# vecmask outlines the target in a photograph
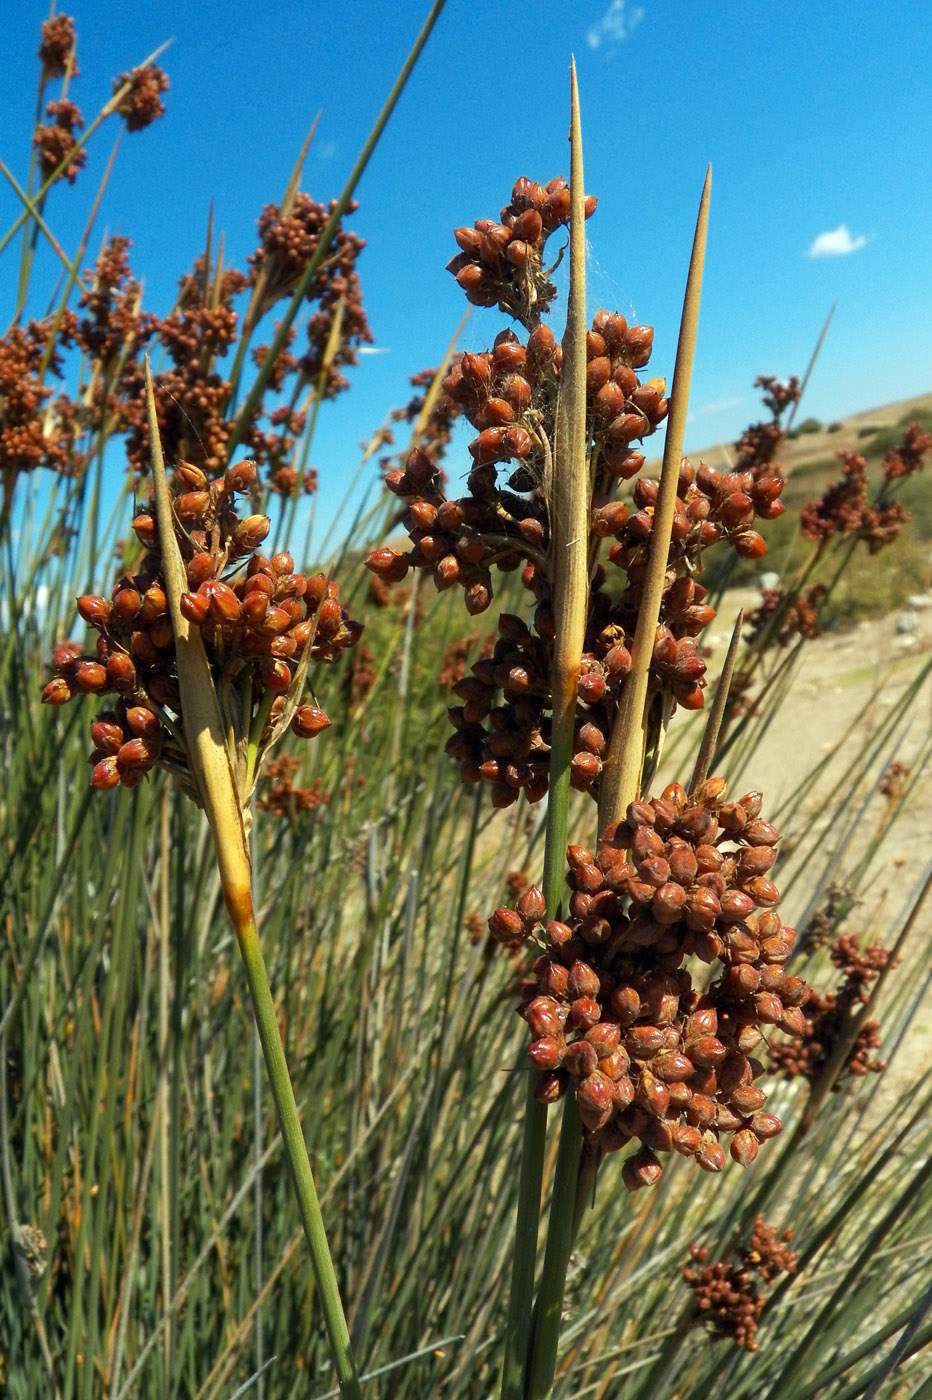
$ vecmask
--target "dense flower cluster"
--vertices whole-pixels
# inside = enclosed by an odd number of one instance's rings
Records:
[[[747,618],[747,638],[752,643],[768,643],[786,647],[794,636],[810,640],[820,635],[819,608],[828,591],[824,584],[812,584],[800,593],[790,596],[778,586],[761,589],[761,603]]]
[[[774,376],[761,376],[755,380],[755,387],[763,390],[763,402],[772,415],[770,420],[749,425],[736,445],[736,470],[752,472],[754,476],[780,476],[780,471],[776,464],[776,457],[786,438],[786,432],[780,420],[787,408],[798,403],[801,396],[801,383],[795,375],[784,381]]]
[[[753,1053],[773,1026],[797,1035],[805,1026],[806,983],[784,970],[797,938],[774,911],[780,895],[768,877],[779,835],[761,816],[761,793],[754,792],[728,803],[723,779],[708,779],[691,798],[675,783],[658,798],[633,803],[596,853],[575,846],[568,849],[570,897],[567,919],[545,923],[542,895],[532,887],[510,908],[499,908],[488,921],[492,935],[507,943],[519,937],[544,947],[524,988],[521,1011],[531,1031],[530,1062],[539,1072],[536,1094],[547,1103],[574,1092],[589,1144],[604,1153],[639,1144],[623,1165],[623,1180],[630,1191],[656,1182],[661,1172],[660,1154],[674,1150],[716,1173],[725,1165],[724,1137],[734,1160],[748,1166],[764,1141],[780,1132],[780,1120],[764,1111],[765,1093],[755,1082],[764,1071]],[[690,968],[699,963],[712,969],[695,983]]]
[[[730,1339],[739,1347],[752,1352],[759,1349],[756,1337],[760,1317],[765,1301],[759,1292],[758,1281],[771,1285],[781,1273],[795,1274],[798,1254],[786,1247],[795,1235],[790,1228],[779,1235],[758,1216],[748,1244],[737,1248],[734,1259],[708,1263],[708,1249],[693,1245],[690,1250],[694,1263],[683,1270],[683,1277],[693,1293],[698,1321],[708,1324],[713,1339]]]
[[[788,1078],[803,1076],[811,1083],[816,1082],[832,1056],[840,1038],[846,1035],[859,1006],[868,1003],[870,985],[889,961],[889,952],[879,940],[862,951],[857,936],[848,934],[833,941],[829,944],[832,962],[845,975],[835,992],[819,993],[813,990],[803,1009],[805,1026],[789,1040],[774,1040],[769,1047],[771,1067]],[[871,1020],[861,1025],[842,1067],[849,1076],[862,1077],[869,1072],[879,1073],[887,1066],[885,1060],[870,1058],[881,1044],[881,1027],[879,1021]],[[840,1079],[832,1088],[840,1089]]]
[[[52,399],[53,392],[42,376],[46,347],[54,329],[50,320],[40,322],[30,321],[26,328],[13,325],[0,340],[0,476],[7,491],[19,474],[43,467],[62,473],[76,470],[82,459],[76,459],[73,451],[77,428],[77,412],[74,404],[64,394]],[[67,312],[58,330],[59,342],[64,343],[75,334],[75,316]],[[54,355],[46,373],[61,374],[58,356]]]
[[[545,187],[522,176],[513,187],[511,201],[501,211],[500,221],[480,219],[473,226],[456,229],[454,235],[460,251],[447,266],[472,304],[487,307],[496,305],[530,329],[537,325],[556,295],[556,288],[549,277],[555,266],[544,268],[545,245],[552,234],[568,225],[570,214],[570,189],[564,177],[555,177]],[[587,219],[595,212],[597,200],[589,195],[584,206]]]
[[[279,759],[270,759],[265,768],[261,790],[256,802],[258,808],[293,820],[300,812],[310,812],[330,802],[331,794],[323,790],[322,779],[318,777],[308,786],[297,786],[294,781],[300,762],[296,755],[284,754]]]
[[[373,342],[373,338],[362,303],[361,288],[356,263],[366,241],[342,227],[338,229],[327,259],[311,282],[306,299],[317,306],[307,325],[308,349],[295,363],[307,381],[313,384],[324,374],[323,397],[331,398],[349,386],[340,367],[357,364],[357,346]],[[259,219],[260,248],[249,257],[252,285],[260,290],[256,311],[259,316],[292,294],[318,246],[321,235],[335,207],[335,200],[326,206],[300,191],[286,212],[273,203],[265,207]],[[338,308],[342,317],[337,352],[327,360],[326,353]],[[355,212],[359,205],[352,201],[347,212]]]
[[[84,118],[78,106],[69,100],[50,101],[46,107],[46,116],[53,120],[47,125],[37,125],[32,140],[38,153],[41,175],[44,182],[50,179],[58,169],[58,179],[64,179],[73,185],[79,170],[86,165],[87,155],[84,149],[77,149],[77,134],[84,127]]]
[[[923,468],[925,455],[932,449],[932,433],[924,431],[920,423],[914,420],[905,427],[901,443],[889,451],[885,456],[883,462],[883,472],[887,481],[892,482],[914,475]]]
[[[43,466],[79,476],[89,458],[75,446],[83,436],[97,455],[108,438],[124,437],[130,465],[143,476],[150,458],[143,386],[143,356],[157,346],[164,366],[155,376],[157,414],[166,458],[191,462],[213,477],[228,467],[232,421],[243,392],[242,372],[248,347],[256,364],[264,365],[269,347],[250,344],[260,319],[290,294],[317,248],[333,204],[328,208],[301,192],[294,195],[288,214],[268,205],[259,222],[260,243],[248,274],[199,258],[180,281],[176,305],[163,319],[142,310],[142,288],[129,271],[129,240],[119,235],[107,241],[93,268],[82,273],[78,311],[66,307],[40,325],[14,326],[0,339],[0,469],[8,492],[19,473]],[[353,233],[338,228],[331,249],[308,290],[307,347],[303,356],[286,346],[273,366],[266,393],[283,399],[273,407],[262,397],[237,437],[264,470],[273,489],[283,496],[317,489],[314,468],[299,470],[293,463],[308,421],[307,404],[296,406],[300,390],[331,397],[348,385],[339,369],[356,362],[356,346],[372,339],[362,304],[356,262],[364,242]],[[86,158],[77,136],[84,123],[80,111],[65,93],[45,107],[49,121],[33,133],[42,176],[73,180]],[[103,116],[122,115],[130,131],[141,130],[161,115],[168,78],[151,63],[118,76],[113,88],[129,90],[106,105]],[[41,82],[76,76],[73,20],[60,14],[42,25]],[[52,405],[45,378],[58,372],[62,352],[75,344],[82,352],[82,378],[72,399],[62,395]],[[237,351],[229,378],[217,366],[232,350]]]
[[[806,503],[802,508],[800,522],[804,537],[822,545],[835,535],[845,538],[853,537],[866,542],[869,554],[873,555],[896,538],[908,517],[907,509],[899,502],[888,500],[871,503],[868,497],[868,467],[865,457],[845,449],[838,454],[842,463],[843,479],[830,485],[819,499]]]
[[[74,59],[75,47],[74,18],[59,12],[41,25],[41,40],[37,55],[42,65],[42,81],[64,76],[68,70],[73,78],[77,76],[79,71]]]
[[[494,593],[493,573],[518,571],[531,597],[530,620],[503,613],[493,654],[476,662],[454,689],[462,703],[449,711],[455,731],[447,746],[466,782],[485,781],[495,806],[542,798],[548,786],[552,714],[551,679],[555,628],[552,601],[554,568],[544,485],[551,467],[563,350],[541,318],[555,294],[543,265],[544,243],[569,218],[570,190],[562,178],[543,186],[521,178],[498,222],[484,220],[455,232],[461,251],[450,267],[471,299],[483,305],[499,305],[529,330],[526,340],[504,329],[489,351],[460,355],[442,384],[443,395],[477,432],[468,447],[472,462],[465,494],[449,499],[434,456],[420,446],[386,476],[386,485],[405,505],[401,518],[412,544],[407,553],[387,546],[370,554],[366,565],[386,583],[398,581],[412,568],[430,572],[439,591],[459,586],[471,616],[489,609]],[[595,314],[586,338],[587,451],[592,485],[589,612],[579,681],[572,782],[595,797],[638,620],[659,482],[642,478],[632,487],[630,502],[615,499],[620,482],[637,477],[646,460],[636,445],[655,431],[668,413],[665,379],[638,377],[650,358],[654,329],[601,309]],[[701,707],[706,666],[696,639],[715,616],[697,575],[705,549],[723,542],[747,559],[762,556],[766,546],[752,524],[782,514],[782,477],[759,466],[725,474],[684,459],[679,477],[667,579],[653,654],[651,685],[667,706]]]
[[[438,467],[444,457],[452,437],[453,426],[460,412],[458,405],[441,388],[435,397],[420,436],[420,444]],[[436,369],[427,369],[409,377],[412,388],[424,391],[415,394],[403,408],[392,410],[391,421],[413,424],[419,419],[424,409],[430,387],[437,373]],[[459,353],[453,358],[452,367],[458,366],[463,358]],[[382,459],[387,470],[392,464],[391,459]],[[388,441],[394,441],[389,435]]]
[[[242,461],[212,483],[197,467],[184,463],[178,469],[173,505],[190,590],[181,596],[181,610],[188,622],[200,629],[218,692],[226,700],[232,729],[264,752],[287,724],[298,737],[311,737],[330,724],[319,708],[299,702],[304,678],[299,665],[308,652],[314,663],[329,662],[357,642],[362,630],[338,603],[337,586],[322,575],[295,574],[293,558],[285,552],[266,559],[258,550],[271,525],[266,516],[238,517],[233,498],[255,487],[256,465]],[[157,764],[190,785],[172,625],[168,609],[157,524],[151,509],[143,509],[134,520],[134,532],[147,551],[135,569],[121,577],[109,598],[90,594],[78,599],[78,614],[99,633],[94,655],[69,640],[53,650],[54,675],[43,691],[43,702],[60,706],[81,693],[117,696],[115,705],[92,721],[92,781],[96,787],[133,786]]]
[[[905,427],[901,443],[886,454],[883,464],[884,484],[873,502],[868,497],[868,467],[864,456],[846,450],[838,454],[842,463],[843,479],[830,484],[820,497],[804,505],[801,512],[801,526],[804,536],[822,546],[833,536],[859,539],[866,543],[869,554],[873,555],[896,538],[909,516],[908,509],[890,497],[890,487],[922,469],[925,456],[932,447],[932,435],[923,431],[919,423],[914,422]]]
[[[114,105],[114,110],[125,119],[127,132],[140,131],[164,115],[165,109],[160,95],[169,89],[169,80],[164,71],[154,64],[149,64],[120,75],[112,81],[115,95],[124,85],[129,85],[129,91]]]

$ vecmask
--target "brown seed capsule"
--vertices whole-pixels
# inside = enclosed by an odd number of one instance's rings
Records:
[[[755,994],[753,998],[753,1003],[757,1020],[764,1024],[777,1024],[784,1017],[785,1011],[780,997],[773,993],[762,991]],[[786,1015],[791,1010],[787,1009]]]
[[[755,1085],[748,1084],[740,1086],[731,1094],[731,1104],[738,1113],[744,1116],[752,1114],[761,1109],[766,1100],[766,1094]]]
[[[133,736],[153,741],[161,734],[161,724],[156,714],[144,706],[131,706],[126,711],[126,723]]]
[[[774,1115],[767,1113],[759,1112],[754,1114],[750,1121],[749,1127],[759,1141],[763,1141],[778,1135],[782,1130],[781,1121]]]
[[[666,882],[654,894],[651,906],[651,913],[656,922],[663,925],[673,925],[678,921],[687,897],[686,892],[681,885],[671,882]]]
[[[207,598],[198,593],[194,593],[185,590],[179,597],[179,608],[182,615],[188,622],[195,626],[201,626],[207,621],[209,610],[209,603]]]
[[[562,1068],[554,1071],[542,1073],[538,1079],[534,1091],[535,1099],[540,1102],[550,1104],[558,1102],[566,1092],[568,1077]]]
[[[663,1118],[669,1106],[669,1090],[664,1083],[645,1070],[642,1075],[634,1101],[652,1118]]]
[[[785,1006],[777,1023],[782,1030],[791,1035],[798,1036],[805,1034],[809,1027],[808,1019],[800,1006]]]
[[[723,1043],[714,1036],[710,1035],[701,1036],[689,1044],[689,1057],[695,1066],[704,1069],[711,1069],[722,1063],[727,1052]]]
[[[753,1162],[758,1154],[759,1146],[757,1138],[751,1129],[741,1129],[732,1136],[729,1149],[731,1157],[740,1165],[746,1168]]]
[[[612,1055],[618,1050],[620,1042],[620,1029],[616,1024],[608,1023],[601,1023],[592,1027],[586,1032],[585,1039],[594,1047],[600,1060]]]
[[[46,684],[42,692],[41,703],[56,706],[64,705],[73,698],[73,692],[70,682],[63,677],[55,677]]]
[[[125,587],[118,590],[114,595],[112,602],[112,609],[114,620],[125,626],[131,624],[139,614],[142,604],[141,594],[135,588]]]
[[[601,1017],[601,1008],[595,999],[587,997],[577,997],[570,1005],[566,1025],[568,1030],[579,1029],[584,1031],[598,1023]]]
[[[585,1128],[593,1133],[599,1130],[610,1118],[614,1109],[612,1094],[612,1082],[597,1069],[581,1080],[577,1087],[577,1102],[581,1119]]]
[[[297,708],[291,720],[291,729],[298,737],[307,738],[314,736],[330,726],[331,722],[323,710],[309,705],[304,705]]]
[[[148,771],[155,763],[158,752],[158,745],[141,738],[133,738],[124,743],[120,748],[116,756],[120,770],[136,770],[141,772]]]
[[[257,480],[258,476],[255,462],[250,459],[246,459],[228,468],[224,475],[224,484],[228,490],[239,494],[243,494],[250,490]]]
[[[665,1039],[663,1030],[658,1027],[646,1025],[632,1027],[626,1032],[625,1047],[631,1058],[645,1061],[651,1059],[665,1048]]]
[[[568,994],[572,1000],[578,997],[596,998],[600,989],[600,981],[598,973],[588,964],[580,960],[576,960],[570,967],[568,977]]]
[[[640,997],[635,988],[628,985],[622,984],[613,990],[610,1003],[613,1014],[622,1028],[633,1023],[640,1011]]]
[[[106,756],[96,763],[92,770],[91,779],[92,786],[100,790],[108,790],[120,784],[120,777],[116,756]]]
[[[122,727],[116,720],[116,716],[111,712],[107,712],[98,716],[90,725],[90,732],[91,738],[96,748],[102,755],[109,756],[115,755],[123,744],[125,737]]]
[[[234,552],[239,553],[255,550],[267,536],[271,527],[271,522],[268,517],[260,514],[253,514],[240,521],[233,531],[232,544]]]
[[[179,521],[186,526],[199,525],[203,524],[211,504],[210,494],[207,490],[185,492],[176,498],[174,502],[174,511]]]
[[[741,557],[747,559],[759,559],[767,552],[767,546],[765,541],[757,532],[749,530],[734,537],[732,543],[737,554]]]
[[[549,1035],[556,1036],[561,1035],[565,1018],[565,1010],[552,996],[536,996],[527,1006],[524,1013],[532,1034],[536,1038]],[[492,918],[489,922],[491,930]],[[498,936],[493,930],[493,936]]]
[[[574,1077],[581,1078],[591,1074],[597,1069],[599,1058],[595,1048],[585,1039],[576,1041],[566,1046],[563,1058],[563,1067]]]
[[[642,1147],[635,1155],[626,1159],[622,1167],[622,1177],[627,1190],[634,1191],[655,1184],[662,1172],[661,1163],[649,1148]]]
[[[97,595],[87,595],[77,598],[76,603],[78,612],[82,619],[91,626],[104,627],[109,623],[112,612],[112,604],[109,600]]]
[[[77,689],[86,693],[101,693],[107,689],[107,672],[105,667],[98,662],[87,659],[80,659],[75,662],[74,673],[74,682]]]
[[[262,677],[265,688],[277,695],[284,695],[290,688],[292,681],[292,673],[286,660],[269,657],[262,669]]]
[[[135,517],[132,524],[133,529],[141,543],[148,548],[155,548],[158,543],[158,530],[157,523],[153,515],[147,512],[142,512]]]
[[[535,1040],[528,1048],[527,1052],[529,1060],[534,1068],[544,1071],[552,1071],[559,1067],[563,1059],[564,1049],[562,1039],[547,1035]]]
[[[704,1135],[702,1146],[696,1154],[696,1160],[702,1169],[711,1173],[716,1173],[722,1171],[725,1165],[725,1154],[720,1144],[711,1135]]]

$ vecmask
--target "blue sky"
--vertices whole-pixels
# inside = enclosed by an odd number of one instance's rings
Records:
[[[325,515],[358,461],[358,445],[408,393],[408,375],[437,362],[465,305],[444,265],[455,251],[452,227],[497,214],[519,174],[543,181],[568,171],[568,60],[575,53],[581,90],[587,189],[601,200],[588,229],[590,314],[601,305],[657,327],[650,372],[671,375],[686,262],[706,162],[713,165],[712,216],[687,447],[733,439],[760,411],[752,383],[757,373],[801,374],[830,305],[839,307],[804,405],[804,413],[826,420],[932,389],[932,220],[928,76],[932,63],[932,24],[914,0],[789,3],[778,7],[728,0],[717,5],[625,0],[532,1],[522,6],[491,0],[449,0],[358,192],[361,207],[349,223],[369,242],[359,265],[366,307],[380,353],[362,358],[349,393],[323,412],[314,449]],[[125,137],[98,226],[133,238],[132,264],[151,309],[167,311],[179,277],[202,247],[209,203],[225,236],[228,260],[244,267],[262,205],[280,198],[302,139],[317,113],[321,118],[303,184],[316,199],[336,196],[427,11],[427,0],[351,0],[340,5],[281,0],[273,7],[240,0],[166,0],[144,7],[75,0],[80,75],[70,94],[90,117],[110,94],[110,78],[172,38],[160,62],[171,78],[166,118],[141,134]],[[0,69],[0,157],[24,178],[34,111],[37,37],[48,7],[25,0],[5,12]],[[101,132],[75,188],[59,187],[48,204],[48,218],[63,244],[74,246],[112,138]],[[467,349],[484,348],[504,323],[499,312],[474,312],[462,342]],[[0,277],[0,312],[9,312],[13,250]],[[5,183],[0,191],[0,225],[6,227],[18,207]]]

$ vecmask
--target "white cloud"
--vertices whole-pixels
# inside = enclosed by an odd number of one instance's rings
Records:
[[[626,0],[610,0],[609,5],[600,19],[587,30],[586,39],[589,47],[595,50],[600,48],[604,44],[614,45],[628,38],[640,22],[644,15],[644,9],[640,6],[626,6]]]
[[[745,402],[745,395],[723,397],[723,398],[690,408],[687,415],[690,420],[713,415],[729,410],[740,405]]]
[[[866,244],[867,238],[864,234],[853,235],[844,223],[834,230],[823,232],[816,237],[808,251],[807,257],[816,258],[845,256],[858,250]]]

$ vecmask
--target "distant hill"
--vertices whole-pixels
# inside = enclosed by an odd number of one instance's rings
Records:
[[[932,418],[932,392],[854,414],[831,424],[823,424],[819,431],[803,432],[787,440],[779,453],[779,461],[786,476],[791,477],[795,467],[820,459],[831,458],[844,447],[869,453],[873,428],[878,432],[921,415],[928,423]],[[733,460],[734,445],[730,443],[712,445],[699,449],[692,447],[688,439],[687,455],[694,461],[704,461],[720,470],[728,470]],[[796,417],[796,427],[815,416],[806,413],[805,400]],[[658,458],[648,463],[648,474],[659,466]],[[762,405],[759,417],[763,417],[765,411]]]

